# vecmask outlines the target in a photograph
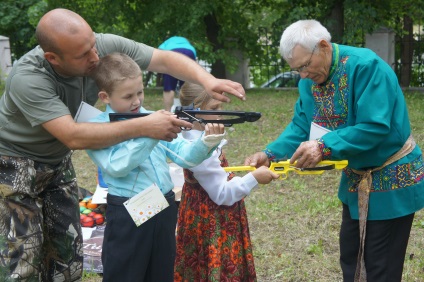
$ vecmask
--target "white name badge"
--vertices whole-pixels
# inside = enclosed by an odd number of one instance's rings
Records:
[[[103,112],[85,102],[81,102],[80,106],[74,119],[76,123],[87,122],[92,118],[94,118]]]
[[[315,140],[320,138],[326,134],[327,133],[332,131],[319,125],[313,122],[311,124],[310,135],[309,141],[310,140]]]
[[[142,191],[136,195],[125,202],[124,201],[124,205],[127,210],[131,216],[136,225],[139,226],[167,207],[169,206],[169,204],[162,193],[157,185],[153,183],[153,185]]]

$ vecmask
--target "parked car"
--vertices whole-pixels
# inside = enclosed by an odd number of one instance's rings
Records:
[[[298,87],[299,79],[300,81],[300,76],[299,74],[295,74],[292,72],[288,71],[288,72],[279,73],[279,74],[273,77],[269,80],[260,86],[262,88],[270,88],[289,87]]]

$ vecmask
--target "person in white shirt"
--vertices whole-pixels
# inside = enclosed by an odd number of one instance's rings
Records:
[[[174,277],[175,281],[197,281],[210,279],[213,277],[218,280],[236,278],[242,281],[255,281],[256,277],[246,211],[243,199],[259,184],[266,184],[279,177],[267,167],[260,167],[242,177],[238,177],[231,173],[227,173],[222,167],[229,166],[222,150],[227,141],[223,140],[210,157],[195,167],[184,169],[185,182],[183,186],[177,226],[177,253]],[[194,103],[195,107],[204,110],[221,110],[222,103],[209,97],[202,87],[186,82],[181,89],[180,96],[181,105],[185,106]],[[182,132],[183,137],[189,140],[195,140],[202,134],[203,128],[202,124],[195,122],[192,130]],[[205,119],[219,119],[219,116],[208,115]],[[201,114],[195,117],[202,118]]]

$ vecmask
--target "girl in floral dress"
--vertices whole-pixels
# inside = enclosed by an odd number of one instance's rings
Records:
[[[218,147],[211,157],[192,169],[184,169],[185,182],[183,188],[179,209],[177,237],[177,252],[174,277],[176,281],[256,281],[256,276],[246,211],[243,198],[249,194],[259,184],[266,184],[279,177],[266,167],[261,167],[240,178],[224,171],[223,167],[228,166],[222,147],[226,144],[225,140]],[[221,102],[211,99],[201,86],[186,82],[179,93],[182,106],[194,103],[195,107],[204,110],[221,110]],[[202,134],[203,126],[196,122],[192,131],[183,131],[183,136],[188,140],[193,140]],[[208,116],[203,117],[209,119],[219,119],[219,116]]]

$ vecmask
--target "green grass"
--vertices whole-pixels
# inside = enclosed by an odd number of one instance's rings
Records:
[[[319,176],[300,176],[292,173],[287,180],[275,181],[268,185],[263,185],[246,198],[246,204],[254,250],[255,264],[259,281],[342,281],[339,263],[339,252],[338,239],[341,216],[341,205],[337,197],[337,189],[340,175],[340,171],[331,171]],[[248,100],[243,102],[233,98],[231,103],[225,105],[225,110],[260,111],[263,117],[257,122],[233,126],[233,130],[229,130],[227,137],[229,141],[226,152],[230,165],[241,165],[247,156],[264,148],[266,144],[276,138],[290,121],[293,114],[294,104],[298,96],[296,91],[250,90],[247,94]],[[421,211],[416,214],[405,261],[403,281],[424,281],[424,213]],[[424,148],[424,117],[421,112],[424,107],[424,95],[419,93],[406,93],[414,136],[420,146]],[[95,188],[95,168],[83,152],[76,152],[74,158],[79,182],[84,188]],[[162,108],[161,90],[146,89],[145,107],[154,110]],[[97,281],[95,277],[84,278],[84,281]]]
[[[249,218],[250,230],[254,248],[256,270],[259,282],[276,281],[341,281],[341,273],[338,261],[339,257],[338,236],[341,217],[341,205],[337,197],[337,188],[340,175],[340,171],[331,171],[319,176],[301,176],[291,173],[288,179],[274,182],[268,185],[262,185],[246,198],[246,206]],[[296,91],[250,90],[247,94],[248,100],[243,102],[233,98],[231,103],[225,105],[226,110],[260,111],[263,116],[258,122],[236,125],[228,133],[229,144],[226,149],[226,154],[231,165],[241,165],[247,156],[264,148],[267,143],[275,139],[290,121],[293,114],[293,107],[298,95]],[[424,211],[418,211],[415,217],[408,247],[402,281],[424,281]],[[424,149],[424,116],[421,111],[424,107],[424,94],[407,92],[406,95],[414,138],[419,145]],[[84,151],[75,151],[73,158],[79,183],[83,187],[93,191],[96,185],[95,175],[96,168]],[[145,107],[154,110],[162,108],[162,97],[160,89],[146,89]],[[83,282],[102,281],[98,275],[85,274]]]

